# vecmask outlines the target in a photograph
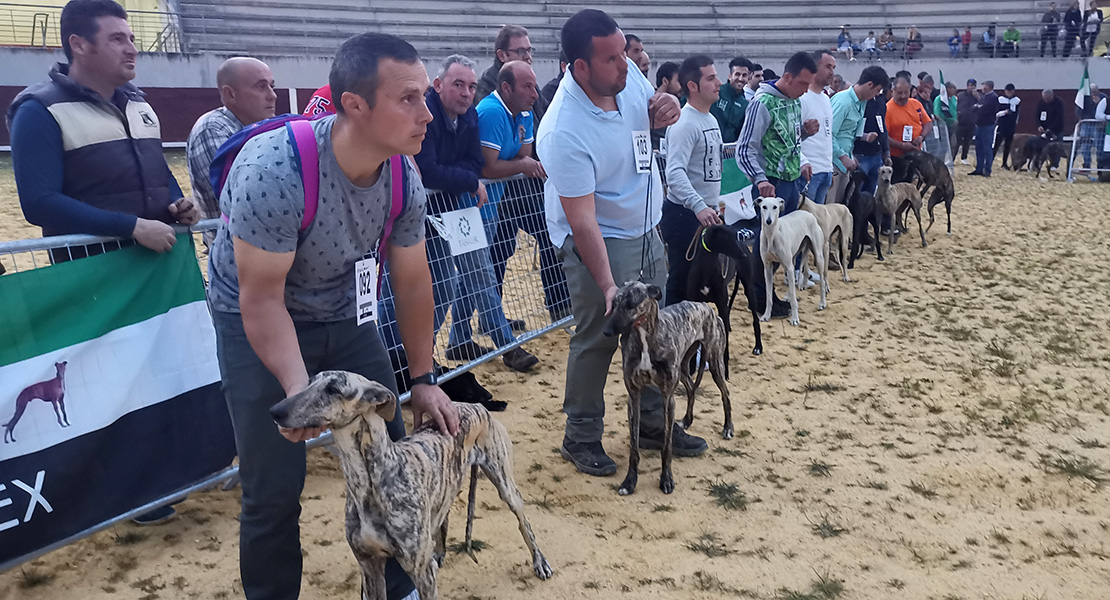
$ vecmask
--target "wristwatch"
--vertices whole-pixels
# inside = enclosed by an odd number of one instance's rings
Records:
[[[438,379],[434,371],[432,371],[410,379],[412,386],[423,384],[424,385],[431,385],[433,386],[437,384]]]

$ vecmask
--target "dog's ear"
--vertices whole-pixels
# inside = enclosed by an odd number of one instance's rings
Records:
[[[360,398],[360,401],[368,404],[374,408],[375,412],[385,420],[389,421],[393,419],[396,413],[396,395],[390,390],[379,383],[374,381],[364,380],[364,384]]]
[[[656,300],[661,300],[663,296],[662,291],[659,286],[653,285],[647,285],[647,292],[650,297]]]

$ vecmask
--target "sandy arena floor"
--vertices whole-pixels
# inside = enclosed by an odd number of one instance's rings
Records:
[[[731,390],[738,437],[722,442],[720,401],[713,385],[703,385],[692,431],[710,441],[706,456],[675,461],[677,490],[669,497],[658,491],[659,454],[645,451],[638,493],[628,498],[615,494],[620,477],[594,478],[579,474],[558,456],[563,419],[560,412],[568,336],[562,330],[527,345],[542,361],[533,375],[512,373],[497,361],[478,369],[480,379],[511,408],[498,416],[515,441],[515,469],[535,532],[557,575],[545,583],[534,578],[515,522],[487,481],[480,486],[475,536],[485,544],[477,563],[451,552],[439,576],[443,598],[529,598],[993,599],[1104,599],[1110,597],[1110,434],[1109,243],[1110,186],[1041,181],[999,170],[991,180],[965,177],[960,167],[952,237],[945,237],[942,215],[922,247],[906,235],[882,264],[865,255],[846,284],[834,278],[828,311],[818,312],[815,289],[800,296],[801,327],[778,320],[764,326],[765,355],[751,356],[748,315],[735,312]],[[120,526],[0,575],[0,600],[137,598],[233,599],[241,596],[237,565],[238,493],[214,491],[195,495],[179,506],[180,518],[159,528]],[[357,567],[343,538],[343,482],[335,457],[321,449],[311,453],[302,520],[305,600],[359,597]],[[616,361],[611,370],[606,444],[623,472],[628,458],[624,391]],[[38,234],[21,219],[7,165],[0,165],[0,240]],[[451,543],[461,540],[465,514],[462,496],[451,520]]]

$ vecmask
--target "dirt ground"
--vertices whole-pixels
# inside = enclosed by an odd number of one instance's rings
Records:
[[[659,454],[645,451],[639,489],[631,498],[616,495],[619,479],[582,476],[558,456],[568,335],[560,330],[527,345],[542,361],[532,375],[513,373],[497,362],[478,368],[479,378],[511,408],[497,416],[514,436],[516,473],[535,532],[557,574],[546,583],[535,579],[515,522],[487,481],[481,482],[475,536],[485,544],[477,563],[451,552],[439,576],[443,598],[530,598],[989,599],[1104,599],[1110,596],[1110,449],[1110,329],[1110,244],[1105,242],[1110,186],[1040,181],[998,169],[992,180],[965,177],[960,168],[952,237],[945,236],[943,215],[920,248],[915,235],[905,236],[883,264],[866,255],[851,273],[852,283],[833,280],[828,310],[818,312],[815,289],[801,294],[801,326],[775,321],[764,326],[765,355],[752,357],[749,316],[735,312],[730,386],[737,430],[736,440],[720,440],[721,406],[714,386],[702,386],[692,433],[706,437],[711,450],[700,458],[675,460],[676,491],[667,497],[658,490]],[[0,575],[0,600],[139,598],[233,599],[241,596],[237,567],[237,492],[210,491],[192,496],[179,506],[180,518],[160,527],[119,526]],[[343,538],[344,487],[337,462],[327,451],[312,451],[302,517],[305,600],[359,597],[357,567]],[[615,361],[607,390],[610,416],[605,442],[623,472],[628,456],[623,384]],[[1,240],[35,232],[22,222],[10,184],[0,182]],[[462,496],[452,514],[450,543],[462,539],[465,513]]]

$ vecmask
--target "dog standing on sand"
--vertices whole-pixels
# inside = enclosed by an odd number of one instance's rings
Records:
[[[755,202],[761,216],[760,254],[763,262],[766,290],[765,311],[760,320],[769,321],[771,316],[773,289],[773,264],[777,263],[783,266],[789,302],[791,306],[790,323],[795,326],[799,324],[797,293],[797,283],[795,279],[794,259],[798,252],[812,252],[822,283],[828,278],[827,265],[823,252],[824,236],[817,220],[810,212],[796,211],[783,217],[779,216],[785,202],[779,197],[762,197]],[[821,285],[819,311],[826,308],[827,286]]]
[[[853,218],[850,210],[846,205],[837,203],[825,204],[816,204],[803,193],[799,209],[814,215],[822,231],[824,239],[823,252],[827,265],[831,252],[833,235],[838,235],[838,243],[837,264],[841,265],[842,281],[846,282],[850,281],[845,265],[850,258],[849,245],[849,237],[854,230],[853,225]],[[805,273],[808,269],[803,259],[802,273]],[[827,279],[822,279],[822,283],[829,291]]]
[[[891,167],[884,166],[879,168],[879,181],[875,196],[882,209],[883,213],[892,217],[892,224],[888,239],[888,252],[893,254],[894,236],[895,225],[902,225],[905,211],[912,210],[917,220],[922,246],[927,246],[921,220],[920,212],[922,200],[917,188],[911,183],[891,183],[892,171]],[[877,239],[875,243],[882,243]]]
[[[470,487],[466,541],[469,554],[477,472],[480,467],[519,521],[519,529],[531,553],[533,572],[541,579],[548,579],[554,572],[536,544],[535,537],[524,514],[524,503],[513,477],[510,439],[505,428],[480,405],[456,404],[460,419],[458,433],[453,437],[422,427],[397,443],[390,440],[383,415],[394,416],[396,397],[385,387],[356,374],[340,371],[325,371],[316,376],[305,390],[271,407],[270,413],[276,423],[283,428],[330,427],[346,481],[346,538],[362,570],[362,599],[382,600],[386,598],[385,567],[387,558],[392,556],[411,577],[421,600],[438,599],[437,574],[444,559],[448,514],[469,470]]]
[[[630,439],[630,452],[628,472],[618,491],[622,496],[634,493],[638,480],[641,391],[648,386],[657,386],[663,399],[664,427],[660,488],[666,495],[674,491],[674,481],[671,469],[672,455],[672,435],[675,416],[675,390],[680,383],[688,395],[687,412],[682,424],[685,429],[692,425],[694,396],[703,374],[703,368],[707,367],[722,396],[725,419],[722,439],[733,438],[730,400],[725,378],[724,350],[726,334],[723,320],[705,303],[685,301],[659,309],[662,291],[659,287],[638,282],[628,282],[618,292],[613,301],[611,317],[604,331],[607,336],[620,335],[625,386],[629,394],[628,408]],[[700,347],[701,352],[696,381],[687,368]]]

